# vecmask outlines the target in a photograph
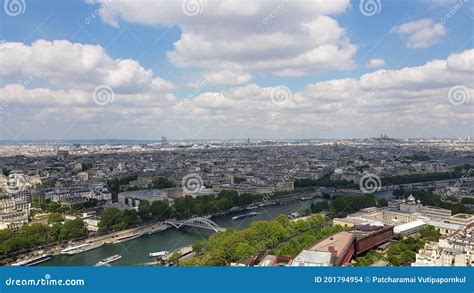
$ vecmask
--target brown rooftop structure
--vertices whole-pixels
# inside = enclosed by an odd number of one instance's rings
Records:
[[[317,243],[309,249],[313,251],[330,252],[333,254],[335,266],[341,266],[349,263],[353,255],[354,251],[354,246],[355,236],[351,233],[343,231],[345,232],[340,232],[328,237]]]

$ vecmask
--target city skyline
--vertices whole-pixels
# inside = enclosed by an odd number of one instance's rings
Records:
[[[163,135],[172,140],[220,139],[348,139],[378,137],[382,132],[393,138],[464,138],[473,136],[474,43],[472,22],[474,9],[471,1],[438,0],[434,1],[269,1],[241,3],[232,1],[109,1],[88,0],[42,5],[37,1],[6,1],[1,13],[0,40],[0,57],[3,61],[0,70],[0,141],[95,139],[123,139],[159,141]],[[9,2],[20,3],[20,7],[8,6]]]
[[[330,137],[326,138],[318,137],[310,137],[304,138],[300,137],[278,138],[279,139],[260,137],[234,138],[168,138],[167,143],[178,142],[248,142],[249,140],[252,142],[260,142],[264,141],[281,142],[330,141],[359,140],[369,140],[380,139],[383,135],[367,137]],[[118,138],[76,138],[71,138],[69,139],[61,139],[57,140],[53,139],[34,139],[0,140],[0,144],[23,144],[27,143],[32,144],[37,143],[41,144],[46,143],[62,143],[66,144],[77,143],[100,143],[114,142],[118,144],[121,143],[160,143],[162,142],[161,138],[153,139],[140,139]],[[408,141],[439,140],[458,141],[471,142],[471,136],[461,137],[392,137],[387,135],[387,139],[392,139],[400,141],[406,140]]]

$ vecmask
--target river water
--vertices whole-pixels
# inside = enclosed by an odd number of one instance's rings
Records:
[[[176,249],[193,243],[198,240],[207,239],[213,232],[202,229],[186,228],[178,230],[174,228],[170,228],[160,232],[117,244],[107,244],[101,247],[87,252],[70,256],[60,255],[56,256],[51,260],[38,265],[43,266],[93,266],[101,259],[117,254],[123,255],[121,259],[113,263],[114,266],[121,266],[142,265],[153,260],[147,255],[151,252],[164,251],[172,251]],[[287,215],[287,214],[298,211],[303,208],[309,208],[312,202],[317,202],[323,199],[317,198],[311,200],[299,201],[283,205],[275,205],[262,207],[252,210],[260,214],[249,218],[234,221],[230,219],[236,214],[210,218],[220,226],[226,228],[244,228],[249,226],[253,221],[264,220],[270,220],[281,214]],[[376,195],[377,199],[383,197],[387,198],[391,197],[391,192],[382,192]],[[247,213],[244,211],[237,214]]]

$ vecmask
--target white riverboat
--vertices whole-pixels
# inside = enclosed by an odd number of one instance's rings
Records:
[[[123,242],[135,239],[140,237],[144,235],[140,233],[133,233],[128,235],[120,236],[118,237],[113,240],[113,244],[117,244]]]
[[[122,256],[118,254],[111,256],[103,259],[98,262],[95,266],[105,266],[122,258]]]
[[[11,264],[11,266],[33,266],[40,263],[50,260],[53,256],[52,254],[47,253],[45,254],[44,254],[30,258],[21,260],[17,262]]]
[[[62,254],[70,255],[74,255],[75,254],[80,253],[94,249],[98,248],[104,245],[104,243],[102,242],[92,242],[90,243],[86,243],[78,245],[73,245],[69,246],[62,250],[61,251]]]
[[[155,252],[149,253],[149,257],[154,257],[161,258],[168,254],[170,252],[166,251],[158,251],[160,252]]]

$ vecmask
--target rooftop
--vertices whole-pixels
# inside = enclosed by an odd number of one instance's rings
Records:
[[[335,254],[336,258],[342,258],[352,243],[355,237],[353,234],[346,232],[340,232],[324,239],[313,246],[309,249],[313,251],[327,252],[331,252]]]
[[[321,251],[303,250],[297,255],[293,261],[292,260],[291,266],[313,266],[317,265],[324,266],[330,266],[331,264],[332,253],[328,252]]]
[[[413,229],[427,225],[426,224],[424,221],[420,220],[416,220],[414,221],[405,223],[394,227],[394,233],[399,233]]]

